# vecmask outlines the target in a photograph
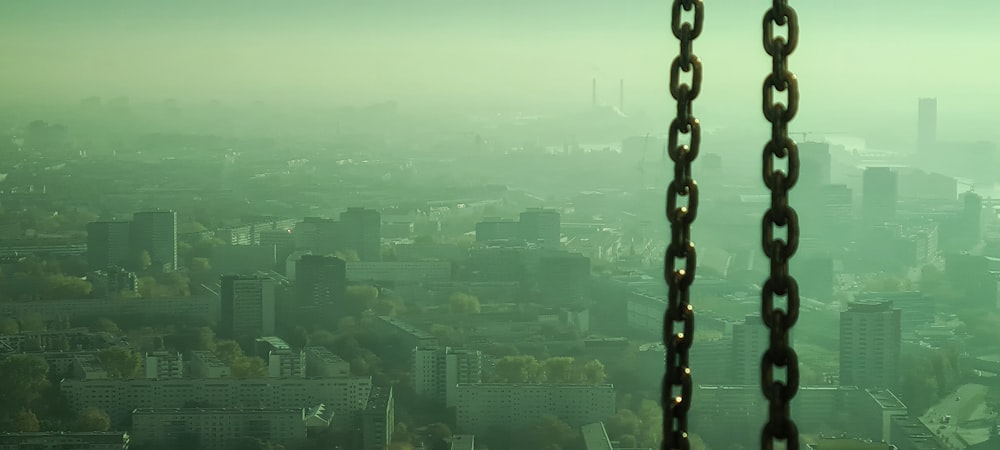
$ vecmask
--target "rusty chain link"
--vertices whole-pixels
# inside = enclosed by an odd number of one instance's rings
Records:
[[[795,117],[798,107],[799,92],[796,77],[788,68],[788,56],[796,49],[798,38],[798,20],[795,10],[788,5],[788,0],[774,0],[763,21],[763,47],[772,58],[773,68],[763,83],[763,114],[772,125],[771,136],[763,151],[763,181],[771,193],[771,206],[763,215],[762,232],[762,244],[765,255],[770,259],[770,275],[762,287],[762,319],[770,331],[769,348],[763,353],[761,368],[761,388],[769,403],[768,418],[761,435],[761,450],[773,450],[775,441],[785,441],[787,450],[799,450],[798,429],[791,416],[790,404],[799,387],[798,357],[789,342],[789,333],[798,319],[800,298],[797,282],[789,272],[789,260],[797,251],[799,235],[798,215],[789,204],[788,193],[796,183],[799,175],[799,158],[797,144],[788,137],[788,123]],[[787,172],[775,169],[776,158],[787,158]],[[787,303],[784,309],[775,307],[775,296],[786,296]],[[787,239],[775,238],[775,230],[778,226],[786,228]],[[775,380],[775,368],[785,368],[785,381]],[[775,91],[788,94],[786,103],[775,102]],[[775,35],[775,27],[786,26],[787,37]]]
[[[667,190],[666,215],[671,227],[671,240],[665,255],[664,277],[668,287],[668,302],[663,319],[663,337],[666,350],[666,369],[662,383],[663,425],[663,440],[660,447],[664,450],[689,450],[688,428],[688,416],[693,388],[689,363],[689,351],[693,343],[694,318],[689,289],[695,278],[696,252],[689,232],[697,214],[699,197],[697,183],[693,180],[691,165],[698,155],[701,137],[700,123],[692,114],[692,102],[700,94],[702,79],[702,62],[693,53],[693,42],[701,34],[704,20],[704,8],[701,0],[674,0],[672,8],[671,29],[680,44],[680,54],[672,61],[670,72],[670,93],[677,102],[677,113],[669,128],[667,149],[674,164],[674,176]],[[692,74],[690,84],[681,80],[681,72]],[[688,135],[689,144],[679,144],[681,134]],[[684,260],[682,268],[678,269],[678,260]]]

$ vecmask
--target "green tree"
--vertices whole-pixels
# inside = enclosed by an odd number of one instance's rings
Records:
[[[481,309],[479,300],[477,297],[467,294],[459,292],[456,292],[450,295],[449,302],[450,310],[452,314],[478,314]]]
[[[91,323],[89,329],[96,332],[101,332],[116,333],[120,332],[120,328],[114,322],[107,318],[98,318]]]
[[[561,383],[568,384],[580,382],[580,372],[576,370],[575,358],[569,357],[553,357],[545,360],[543,364],[546,382],[553,383]]]
[[[19,318],[20,332],[43,332],[47,330],[47,325],[44,319],[38,313],[28,313]]]
[[[603,384],[606,380],[605,366],[600,361],[595,359],[584,364],[580,372],[581,377],[583,382],[591,384]]]
[[[529,440],[528,445],[529,448],[558,448],[563,449],[571,447],[574,443],[578,436],[577,430],[556,417],[552,416],[544,416],[537,425],[533,427],[527,436]]]
[[[15,411],[19,409],[28,407],[42,396],[44,392],[50,385],[47,378],[49,367],[47,363],[43,358],[30,355],[19,354],[8,357],[0,363],[0,410]]]
[[[539,383],[544,382],[545,371],[542,365],[534,356],[526,355],[518,355],[504,357],[497,361],[495,368],[495,374],[499,382],[510,383]]]
[[[243,357],[244,353],[240,345],[236,341],[230,340],[222,340],[215,343],[215,355],[225,364],[230,365],[239,358]]]
[[[92,290],[92,285],[87,280],[77,277],[62,275],[50,275],[45,280],[45,289],[43,294],[46,299],[78,299],[87,298],[90,294]]]
[[[193,272],[207,273],[211,271],[211,266],[209,258],[199,257],[192,257],[189,265],[189,269]]]
[[[80,412],[72,427],[73,431],[84,432],[104,432],[110,430],[110,418],[106,412],[97,408],[88,408]]]
[[[262,358],[242,356],[238,358],[230,365],[231,373],[234,378],[257,378],[267,376],[268,372],[267,364]]]
[[[349,316],[359,316],[364,311],[371,309],[380,295],[378,289],[372,286],[362,285],[356,285],[354,286],[348,286],[346,290],[345,301],[345,313]]]
[[[4,317],[0,319],[0,335],[14,335],[20,333],[20,327],[17,321],[10,317]]]
[[[639,434],[640,428],[640,418],[631,410],[622,408],[618,410],[615,416],[605,420],[605,424],[608,435],[613,439],[625,436],[630,436],[634,439]],[[635,448],[635,444],[627,447]]]
[[[118,378],[131,379],[139,376],[142,363],[142,356],[125,347],[111,347],[98,352],[97,357],[110,378]]]
[[[14,432],[38,432],[40,429],[39,421],[35,414],[31,410],[23,409],[14,414],[11,420],[11,427]]]

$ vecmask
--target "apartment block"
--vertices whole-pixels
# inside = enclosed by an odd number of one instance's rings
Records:
[[[613,385],[568,385],[491,383],[458,385],[455,402],[458,431],[462,433],[481,434],[498,427],[510,430],[517,430],[537,424],[543,416],[554,416],[574,427],[603,420],[615,414],[615,391]]]
[[[306,375],[310,377],[344,378],[350,376],[350,363],[344,360],[326,348],[319,346],[313,346],[304,348],[306,360]]]
[[[395,428],[395,412],[393,391],[391,387],[372,387],[366,407],[362,414],[362,421],[363,443],[364,450],[384,450],[391,442],[393,432]]]
[[[113,426],[124,423],[134,409],[143,408],[161,409],[166,408],[183,408],[188,402],[195,401],[217,408],[271,408],[282,409],[307,407],[311,405],[324,404],[334,412],[334,426],[346,425],[366,406],[371,386],[371,377],[353,377],[349,378],[269,378],[247,379],[222,378],[208,379],[172,379],[158,380],[136,379],[126,380],[122,379],[62,380],[60,388],[72,409],[78,411],[88,407],[103,409],[111,417]]]
[[[412,375],[412,383],[417,394],[437,401],[448,406],[454,406],[458,384],[475,384],[481,382],[483,358],[481,352],[477,350],[467,350],[448,347],[418,347],[413,350]]]
[[[184,362],[180,353],[162,351],[162,352],[145,353],[145,378],[152,379],[175,378],[182,378],[184,375]]]
[[[149,409],[144,408],[132,411],[132,430],[134,444],[145,446],[175,446],[172,448],[207,448],[223,450],[239,450],[239,439],[249,437],[276,443],[285,443],[306,437],[306,428],[303,409],[292,408],[280,409],[203,409],[185,408]]]

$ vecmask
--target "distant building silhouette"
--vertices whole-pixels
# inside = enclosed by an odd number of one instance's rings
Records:
[[[918,101],[918,130],[917,149],[919,154],[926,155],[933,153],[937,145],[937,102],[935,98],[920,98]]]
[[[343,249],[356,251],[360,261],[381,261],[381,215],[378,210],[362,208],[349,208],[344,212],[340,216],[343,239]]]
[[[130,249],[131,240],[130,236],[131,230],[131,223],[127,221],[101,221],[87,224],[87,256],[89,268],[94,271],[100,271],[115,267],[130,267],[133,259]]]
[[[531,208],[520,214],[520,226],[522,239],[529,243],[536,243],[545,247],[554,248],[558,248],[560,244],[561,234],[561,218],[559,212],[549,209],[535,208]]]
[[[867,167],[863,176],[862,199],[862,219],[868,225],[890,222],[895,219],[898,199],[898,173],[890,167]]]
[[[300,305],[332,305],[343,300],[346,292],[347,280],[346,263],[339,258],[330,256],[310,255],[303,255],[296,264],[295,274],[296,278],[295,285],[295,301]]]
[[[138,212],[134,214],[131,235],[133,251],[137,252],[148,251],[152,265],[157,268],[161,267],[166,270],[177,270],[177,224],[176,211],[152,211],[150,212]]]

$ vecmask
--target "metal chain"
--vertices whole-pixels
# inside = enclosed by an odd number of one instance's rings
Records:
[[[798,215],[789,204],[788,194],[799,177],[799,157],[796,143],[788,137],[788,123],[795,117],[798,107],[799,92],[796,77],[788,68],[788,56],[796,49],[798,37],[798,22],[795,10],[788,5],[788,0],[774,0],[763,21],[763,45],[766,52],[772,56],[773,67],[763,84],[763,114],[772,126],[771,138],[763,150],[763,181],[771,193],[771,206],[763,215],[762,232],[763,251],[770,260],[770,275],[762,288],[762,319],[770,331],[769,347],[763,355],[761,367],[761,384],[763,392],[769,403],[768,418],[761,435],[761,450],[773,450],[775,441],[785,441],[787,450],[799,449],[798,429],[791,416],[790,403],[799,388],[798,356],[790,345],[789,334],[798,317],[800,300],[797,282],[789,273],[789,260],[797,251],[799,235]],[[775,169],[775,158],[787,158],[788,173]],[[784,309],[775,308],[774,296],[786,296],[787,304]],[[787,104],[775,103],[775,91],[787,93]],[[775,380],[775,368],[786,368],[786,381]],[[786,227],[787,239],[775,238],[776,227]],[[787,37],[775,36],[775,26],[787,26]]]
[[[704,20],[704,8],[701,0],[673,0],[671,26],[674,36],[680,41],[680,52],[670,66],[670,93],[677,102],[677,111],[669,129],[667,150],[674,165],[674,177],[667,190],[666,214],[671,226],[671,241],[666,251],[664,273],[669,293],[663,323],[663,337],[666,350],[666,367],[662,388],[662,402],[665,413],[663,417],[663,440],[660,447],[664,450],[690,450],[687,427],[693,389],[689,361],[689,351],[693,343],[694,318],[689,289],[695,278],[696,251],[691,239],[691,225],[696,217],[698,209],[698,187],[692,176],[692,164],[699,152],[701,132],[699,122],[692,114],[692,102],[700,94],[702,79],[702,62],[693,53],[693,42],[701,34]],[[681,72],[692,74],[690,84],[681,81]],[[681,134],[689,135],[689,144],[679,144]],[[684,260],[682,268],[678,269],[678,260]],[[694,15],[688,20],[682,20],[684,15]],[[686,197],[686,205],[680,204],[682,197]]]

